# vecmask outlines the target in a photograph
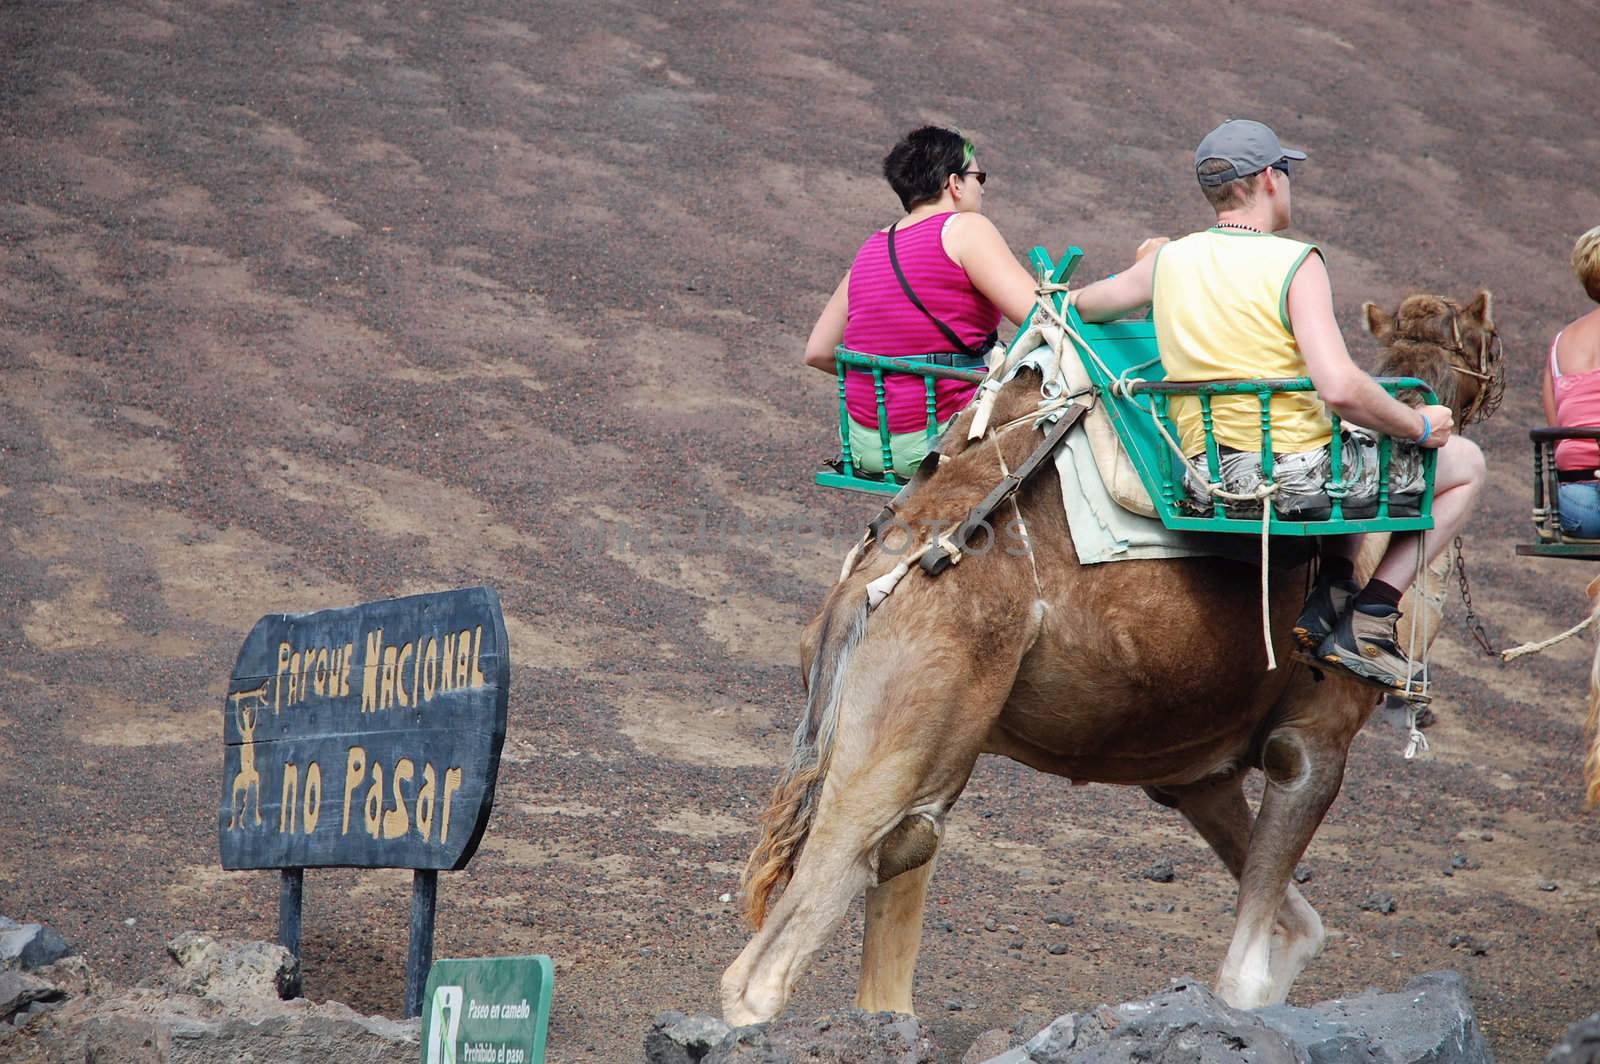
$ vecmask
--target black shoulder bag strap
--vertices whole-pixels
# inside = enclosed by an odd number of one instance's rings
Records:
[[[889,259],[902,289],[914,306],[934,323],[953,346],[953,350],[974,358],[983,357],[983,352],[976,350],[966,343],[943,321],[931,313],[913,291],[899,263],[895,250],[895,233],[898,222],[888,229],[887,239]]]

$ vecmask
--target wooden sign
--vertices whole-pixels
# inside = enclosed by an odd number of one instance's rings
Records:
[[[224,705],[224,779],[218,822],[222,867],[228,869],[338,866],[461,869],[472,856],[488,823],[505,732],[509,670],[505,628],[498,595],[485,586],[308,613],[268,615],[255,624],[239,653]]]

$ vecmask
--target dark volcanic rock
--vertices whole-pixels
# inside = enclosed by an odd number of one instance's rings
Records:
[[[918,1021],[912,1016],[852,1010],[843,1014],[816,1019],[781,1019],[771,1023],[730,1029],[716,1018],[669,1012],[658,1015],[645,1039],[646,1064],[872,1064],[928,1064],[941,1059],[938,1046],[922,1034]]]
[[[1396,912],[1396,903],[1393,895],[1386,892],[1372,892],[1367,895],[1360,904],[1360,909],[1387,915]]]
[[[708,1053],[726,1038],[731,1030],[727,1024],[714,1018],[705,1016],[688,1016],[676,1011],[668,1011],[658,1015],[645,1039],[645,1061],[649,1064],[694,1064],[705,1059]]]
[[[1493,1064],[1461,976],[1454,972],[1434,972],[1415,978],[1399,993],[1370,993],[1302,1008],[1284,1005],[1248,1012],[1230,1009],[1200,984],[1184,980],[1150,999],[1060,1017],[1023,1045],[990,1059],[985,1064],[1236,1064],[1247,1062],[1298,1064]]]
[[[1175,878],[1175,870],[1171,861],[1163,859],[1150,867],[1143,872],[1143,877],[1154,882],[1165,883],[1173,882]]]
[[[1071,1061],[1086,1064],[1303,1064],[1308,1059],[1257,1017],[1229,1008],[1198,982],[1182,981],[1148,1000],[1100,1009],[1091,1014],[1061,1017],[1019,1049],[996,1059],[1021,1064],[1054,1064]]]
[[[1546,1064],[1597,1064],[1600,1060],[1600,1012],[1570,1025],[1562,1039],[1551,1050],[1546,1059]]]
[[[50,927],[37,923],[21,924],[0,915],[0,971],[18,968],[27,971],[47,966],[67,956],[70,950],[64,939]]]
[[[35,1004],[57,1001],[65,997],[64,992],[45,980],[23,972],[7,971],[0,973],[0,1023],[12,1023],[22,1014],[28,1012]]]
[[[1464,977],[1452,970],[1418,975],[1396,993],[1366,993],[1350,998],[1336,999],[1307,1007],[1275,1006],[1258,1011],[1257,1016],[1307,1050],[1314,1064],[1360,1064],[1377,1061],[1387,1064],[1485,1064],[1493,1060],[1477,1022]]]

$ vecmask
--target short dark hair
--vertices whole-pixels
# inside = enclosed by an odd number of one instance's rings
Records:
[[[938,199],[949,175],[963,173],[974,157],[975,148],[972,142],[957,131],[935,126],[924,126],[909,133],[889,151],[883,162],[883,173],[907,211],[921,204]]]
[[[1254,174],[1233,179],[1218,185],[1201,184],[1201,190],[1214,210],[1219,211],[1245,206],[1255,199],[1258,175]],[[1233,164],[1227,160],[1218,158],[1209,158],[1202,161],[1197,168],[1197,176],[1208,176],[1225,172],[1233,168]]]

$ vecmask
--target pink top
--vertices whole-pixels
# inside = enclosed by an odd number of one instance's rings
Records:
[[[844,346],[854,351],[885,356],[924,355],[951,351],[952,344],[933,322],[913,305],[900,285],[888,256],[886,231],[873,233],[859,249],[850,270]],[[944,225],[954,212],[936,214],[896,232],[896,255],[911,287],[923,304],[974,349],[997,327],[1001,315],[997,307],[973,286],[964,269],[949,258],[941,242]],[[924,379],[903,374],[886,374],[884,380],[889,429],[894,433],[923,431],[927,425]],[[846,375],[846,405],[851,418],[865,427],[878,427],[871,373],[854,371]],[[936,380],[936,416],[941,423],[968,405],[977,386],[961,381]]]
[[[1559,332],[1550,349],[1550,367],[1557,417],[1557,427],[1600,427],[1600,369],[1579,373],[1561,374],[1556,360],[1556,348],[1560,338]],[[1562,440],[1556,444],[1556,465],[1559,470],[1590,470],[1600,468],[1600,444],[1593,440]]]

